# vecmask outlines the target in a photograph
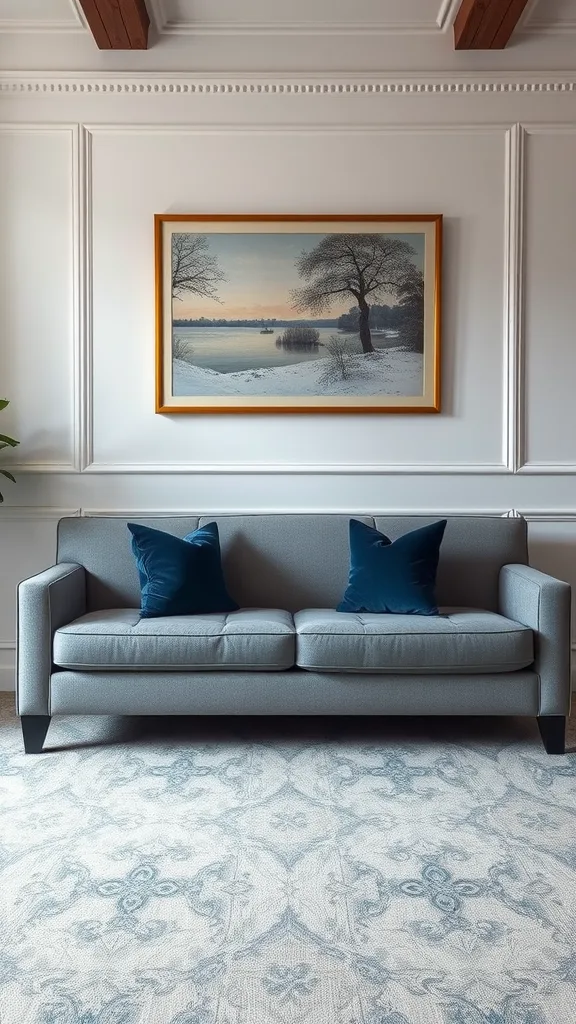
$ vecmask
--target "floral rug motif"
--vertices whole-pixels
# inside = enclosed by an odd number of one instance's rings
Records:
[[[547,757],[532,720],[207,720],[74,718],[53,720],[42,756],[23,756],[18,722],[7,694],[0,707],[0,1024],[516,1024],[553,1024],[574,1020],[576,1000],[576,756]]]

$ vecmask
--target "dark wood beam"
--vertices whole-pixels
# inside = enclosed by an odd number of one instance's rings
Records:
[[[79,0],[90,29],[99,49],[148,49],[148,31],[150,21],[144,0]]]
[[[502,49],[506,47],[519,20],[527,5],[528,0],[462,0],[454,24],[454,41],[456,50],[483,49]]]

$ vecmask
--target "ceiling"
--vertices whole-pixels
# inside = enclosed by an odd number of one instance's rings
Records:
[[[159,34],[168,36],[238,34],[286,34],[359,35],[366,34],[426,36],[449,32],[460,0],[291,0],[288,6],[285,0],[235,0],[146,0],[149,12]],[[87,31],[75,0],[0,0],[0,32],[33,33],[82,33]],[[557,34],[576,33],[576,0],[531,0],[518,31],[528,34]]]

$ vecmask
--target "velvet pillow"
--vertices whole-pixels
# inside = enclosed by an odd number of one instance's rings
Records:
[[[227,592],[221,562],[218,527],[216,523],[207,524],[181,539],[163,531],[140,525],[127,523],[132,536],[132,550],[136,560],[140,581],[142,618],[235,611],[238,607]]]
[[[350,549],[351,559],[349,581],[344,597],[337,610],[343,612],[357,612],[428,615],[438,615],[435,593],[435,587],[440,547],[447,521],[443,520],[403,535],[394,542],[374,528],[352,519],[350,523]]]

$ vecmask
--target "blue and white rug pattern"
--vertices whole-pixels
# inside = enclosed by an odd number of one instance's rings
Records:
[[[368,1024],[555,1024],[576,1019],[576,756],[547,757],[532,722],[377,722],[347,727],[329,722],[121,722],[108,719],[54,720],[42,756],[23,756],[18,723],[4,700],[0,728],[0,1012],[1,1024]]]

